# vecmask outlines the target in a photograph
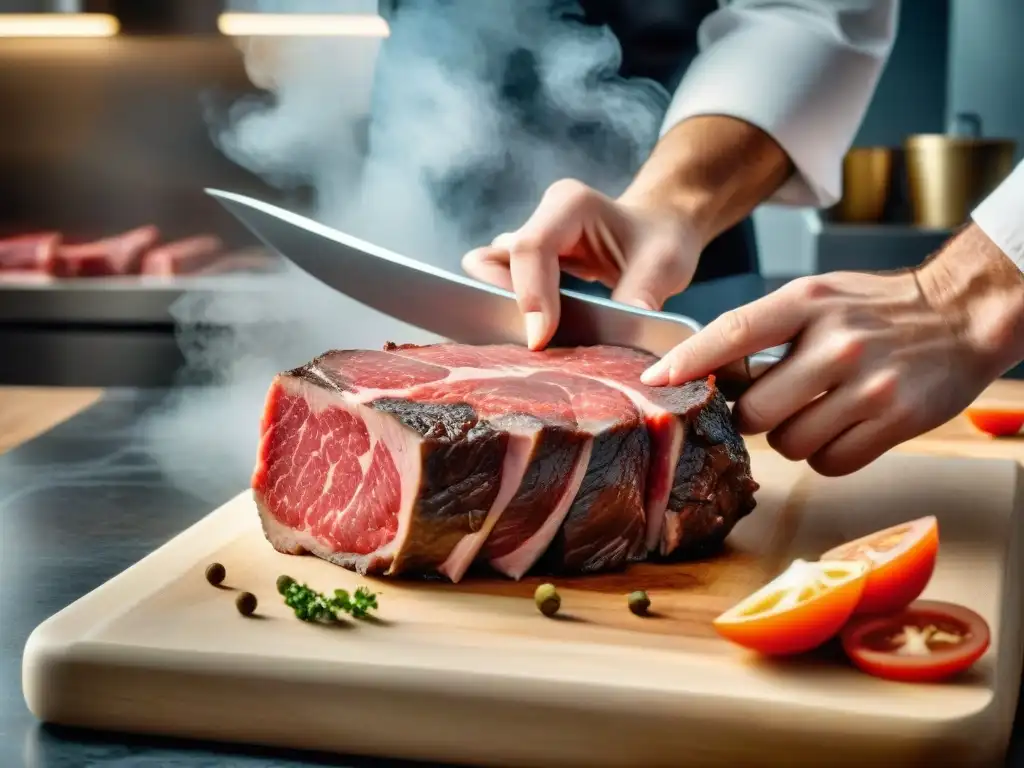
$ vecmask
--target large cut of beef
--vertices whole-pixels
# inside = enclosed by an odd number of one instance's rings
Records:
[[[475,346],[448,344],[421,346],[387,344],[383,350],[332,351],[274,378],[267,397],[252,488],[267,539],[279,552],[309,553],[365,574],[443,575],[456,583],[476,561],[517,580],[532,569],[553,573],[585,573],[617,568],[631,561],[703,552],[720,543],[738,521],[755,507],[749,456],[713,377],[674,387],[651,388],[640,383],[639,375],[656,358],[627,348],[600,346],[532,351],[513,345]]]

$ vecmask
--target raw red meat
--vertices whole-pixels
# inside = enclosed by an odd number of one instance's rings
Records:
[[[62,238],[58,232],[41,232],[0,240],[0,272],[8,271],[27,272],[49,272],[52,268],[53,260]]]
[[[140,273],[148,275],[170,276],[195,273],[216,262],[223,246],[221,239],[211,235],[200,235],[157,246],[143,255]]]
[[[633,350],[602,346],[532,352],[514,345],[476,346],[449,344],[422,346],[388,344],[383,351],[329,351],[303,367],[277,375],[268,392],[252,489],[267,538],[278,551],[312,554],[363,573],[426,575],[439,573],[456,582],[476,560],[518,580],[535,566],[560,573],[583,573],[615,568],[646,557],[691,554],[719,544],[738,521],[755,507],[749,456],[712,377],[677,387],[653,388],[640,384],[639,375],[655,358]]]
[[[143,226],[115,236],[88,243],[69,245],[60,245],[53,261],[52,272],[57,277],[90,277],[139,274],[142,259],[144,254],[157,243],[160,237],[159,229],[154,226]]]

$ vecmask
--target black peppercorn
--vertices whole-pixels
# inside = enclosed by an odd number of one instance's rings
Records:
[[[253,614],[257,606],[257,599],[252,593],[246,592],[242,592],[237,597],[235,601],[238,611],[244,616],[249,616]]]
[[[287,592],[288,587],[295,583],[295,580],[291,577],[287,575],[280,575],[276,581],[276,587],[279,594],[283,595]]]
[[[215,562],[208,566],[205,572],[205,576],[207,580],[211,585],[218,586],[223,582],[226,576],[226,569],[222,564]]]

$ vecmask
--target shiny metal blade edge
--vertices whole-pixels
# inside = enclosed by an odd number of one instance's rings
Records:
[[[285,209],[235,193],[214,189],[205,189],[268,246],[319,281],[370,308],[453,341],[472,344],[509,343],[524,344],[525,335],[514,293],[394,252]],[[599,297],[561,289],[562,318],[552,345],[565,346],[607,344],[637,348],[659,356],[698,331],[702,326],[690,318],[633,308]]]

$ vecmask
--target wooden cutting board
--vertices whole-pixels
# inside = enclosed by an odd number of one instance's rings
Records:
[[[563,619],[545,619],[530,599],[537,581],[474,580],[456,586],[379,582],[380,621],[333,627],[307,625],[294,618],[275,591],[275,578],[285,572],[320,589],[351,588],[368,581],[317,559],[276,554],[264,539],[248,492],[242,494],[131,568],[46,621],[32,634],[24,653],[24,692],[31,711],[45,721],[96,728],[497,766],[878,765],[989,765],[1002,756],[1009,738],[1021,672],[1021,543],[1019,471],[1016,461],[890,454],[854,476],[827,480],[768,451],[753,450],[754,475],[762,485],[756,511],[735,529],[726,552],[712,560],[667,566],[641,565],[623,574],[561,580]],[[813,558],[844,540],[928,513],[939,517],[942,544],[937,569],[924,597],[966,603],[985,617],[993,630],[992,647],[969,674],[955,683],[916,686],[876,680],[853,669],[834,651],[787,662],[764,662],[716,637],[711,618],[780,572],[795,557]],[[656,616],[641,618],[629,613],[624,595],[637,587],[648,590]],[[258,617],[244,618],[232,605],[237,590],[252,591],[259,599]],[[214,560],[227,566],[225,589],[209,586],[202,572]]]

